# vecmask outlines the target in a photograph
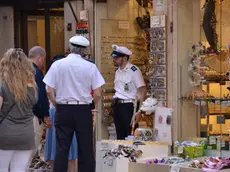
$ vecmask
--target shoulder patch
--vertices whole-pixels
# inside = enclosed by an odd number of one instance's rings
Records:
[[[86,59],[85,60],[94,64],[94,62],[92,60]]]
[[[137,68],[136,66],[132,66],[131,68],[134,72],[138,69]]]

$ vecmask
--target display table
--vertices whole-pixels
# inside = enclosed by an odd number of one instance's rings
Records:
[[[129,164],[129,160],[126,158],[122,158],[120,159],[118,158],[111,160],[102,159],[107,151],[113,149],[118,148],[119,145],[129,146],[132,147],[133,145],[133,141],[116,141],[104,140],[102,141],[97,142],[96,149],[96,172],[120,172],[122,168],[122,172],[128,172]],[[140,159],[146,159],[150,157],[168,157],[169,153],[169,147],[167,143],[151,142],[142,142],[146,145],[142,145],[136,146],[136,149],[140,150],[144,153],[143,154]]]
[[[161,164],[154,165],[150,164],[150,165],[142,163],[131,163],[130,161],[129,166],[129,171],[127,172],[170,172],[172,167],[176,169],[178,169],[179,172],[202,172],[202,170],[200,169],[190,168],[186,165],[188,164],[180,164],[169,166],[171,165],[159,165]],[[225,169],[227,170],[222,170],[219,172],[229,172],[230,170],[230,169]]]

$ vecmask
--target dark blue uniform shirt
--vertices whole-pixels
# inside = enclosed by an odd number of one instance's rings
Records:
[[[38,117],[41,120],[45,119],[44,118],[44,117],[49,116],[49,103],[46,91],[46,86],[44,82],[43,81],[44,76],[42,72],[38,67],[36,64],[33,64],[35,71],[35,79],[38,89],[38,101],[36,105],[35,105],[33,109],[34,115]]]

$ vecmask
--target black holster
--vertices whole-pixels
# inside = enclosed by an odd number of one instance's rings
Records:
[[[113,98],[112,101],[112,105],[111,103],[112,107],[114,107],[118,104],[119,100],[119,98]]]

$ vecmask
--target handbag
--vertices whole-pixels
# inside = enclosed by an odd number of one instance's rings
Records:
[[[11,110],[12,110],[16,103],[14,102],[7,111],[3,117],[0,121],[0,126],[1,124],[6,118]]]

